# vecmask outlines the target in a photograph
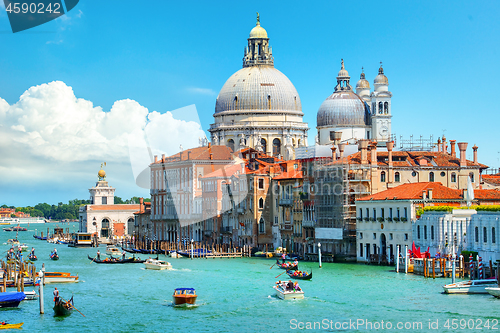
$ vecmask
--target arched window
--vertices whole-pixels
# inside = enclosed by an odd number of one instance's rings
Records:
[[[267,97],[268,107],[268,109],[271,109],[271,97],[269,94]]]
[[[261,140],[261,144],[263,152],[266,153],[267,153],[267,142],[263,137]]]
[[[234,148],[235,148],[234,144],[234,140],[233,139],[229,139],[227,142],[227,146],[233,151],[231,152],[234,152]]]
[[[384,102],[384,113],[387,114],[389,113],[389,109],[388,102]]]
[[[479,233],[477,225],[475,228],[475,242],[478,242],[479,240]]]
[[[381,102],[379,102],[378,109],[378,113],[381,114],[383,113],[383,103]]]
[[[434,172],[430,172],[429,175],[429,182],[434,182]]]
[[[485,227],[483,227],[483,242],[486,243],[487,243],[487,228]]]
[[[397,172],[395,174],[395,182],[400,182],[400,174],[401,173]]]
[[[386,182],[386,175],[385,171],[382,171],[380,175],[380,181],[382,182]]]
[[[106,218],[104,218],[101,222],[101,237],[107,238],[108,236],[109,238],[109,230],[110,224],[108,219]]]
[[[276,138],[276,139],[273,140],[273,156],[278,156],[281,152],[281,144],[280,140]]]
[[[265,222],[263,218],[261,217],[260,221],[259,222],[259,232],[261,233],[265,233]]]
[[[474,183],[474,173],[470,172],[469,175],[470,178],[472,183]]]
[[[259,209],[263,209],[264,207],[264,202],[263,198],[260,198],[259,201],[258,206],[259,204]]]
[[[492,227],[492,242],[493,244],[496,243],[496,240],[495,227]]]
[[[236,96],[235,95],[234,100],[235,109],[238,109],[238,97]]]
[[[454,183],[456,182],[456,173],[453,172],[451,175],[451,182]]]

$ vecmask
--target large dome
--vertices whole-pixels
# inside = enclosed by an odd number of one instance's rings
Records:
[[[241,69],[232,75],[226,82],[222,88],[217,98],[216,103],[215,113],[227,111],[284,111],[302,115],[302,111],[300,98],[294,86],[288,78],[278,70],[270,66],[249,66]]]
[[[348,89],[347,91],[338,91],[329,96],[321,105],[317,114],[317,126],[364,126],[369,125],[369,116],[364,102],[358,95]]]

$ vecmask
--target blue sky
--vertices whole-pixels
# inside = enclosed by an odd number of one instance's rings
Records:
[[[127,125],[122,118],[141,108],[144,116],[155,111],[158,116],[194,104],[204,131],[212,122],[216,97],[224,82],[241,67],[244,47],[258,11],[270,38],[276,67],[293,82],[301,98],[305,121],[310,124],[309,145],[314,143],[317,110],[325,98],[332,94],[342,57],[354,86],[359,77],[362,65],[372,86],[381,60],[390,84],[389,89],[392,93],[392,131],[398,136],[441,136],[469,143],[467,157],[472,159],[472,145],[479,145],[479,162],[495,168],[500,166],[500,149],[496,141],[499,108],[494,99],[499,89],[500,21],[498,17],[500,3],[495,1],[471,2],[458,1],[450,2],[369,1],[347,2],[228,2],[104,1],[86,0],[79,3],[68,15],[38,27],[13,35],[4,8],[0,8],[0,37],[3,51],[0,60],[0,96],[12,109],[28,89],[37,87],[29,96],[37,96],[37,103],[49,109],[58,92],[64,91],[69,101],[73,95],[92,104],[87,118],[106,117],[117,101],[125,100],[116,117],[108,117],[104,131],[111,133]],[[67,119],[75,115],[64,115],[64,102],[60,102],[61,112],[39,119],[35,117],[30,103],[16,106],[17,114],[15,121],[0,118],[0,136],[14,140],[16,145],[0,145],[4,158],[0,163],[0,169],[7,179],[0,180],[0,204],[23,206],[44,202],[53,203],[88,197],[88,188],[93,186],[101,162],[107,161],[108,179],[119,197],[148,196],[148,191],[135,185],[129,158],[112,147],[112,142],[120,142],[119,133],[109,134],[107,145],[87,147],[77,136],[85,136],[85,125],[75,134],[59,129],[64,138],[42,138],[52,143],[39,148],[35,143],[42,141],[33,134],[17,138],[10,128],[34,132],[37,125],[48,126],[52,116]],[[182,112],[172,112],[175,119],[196,120]],[[64,129],[83,124],[82,120],[59,125]],[[21,122],[23,112],[34,121],[28,125]],[[74,134],[78,143],[66,139]],[[60,86],[49,83],[60,80]]]

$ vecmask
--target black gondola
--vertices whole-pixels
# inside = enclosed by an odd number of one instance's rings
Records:
[[[278,259],[276,263],[276,264],[279,268],[289,270],[296,270],[298,269],[298,265],[296,264],[294,265],[293,263],[289,262],[284,263],[280,263]]]
[[[36,261],[37,259],[36,255],[34,254],[30,254],[28,257],[28,259],[32,261]]]
[[[93,258],[88,255],[88,259],[96,263],[101,264],[116,264],[135,263],[143,263],[147,260],[142,260],[139,258],[133,258],[119,259],[111,257],[112,258],[105,258],[104,260],[96,259],[98,258]]]
[[[74,308],[73,303],[73,296],[70,300],[66,301],[65,301],[60,298],[58,300],[55,304],[53,310],[54,308],[54,315],[57,316],[67,316],[71,314]]]
[[[288,276],[294,279],[305,280],[310,280],[312,277],[312,271],[305,276],[299,275],[293,275],[296,271],[287,270],[287,272],[286,272]],[[303,272],[298,271],[299,274]],[[306,271],[305,273],[307,273]]]

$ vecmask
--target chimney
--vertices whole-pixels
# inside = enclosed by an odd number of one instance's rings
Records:
[[[139,198],[140,209],[140,213],[144,213],[145,211],[144,204],[144,200],[141,196],[141,198]]]
[[[442,153],[446,153],[447,151],[446,138],[443,134],[442,143]]]
[[[433,196],[433,191],[432,189],[428,189],[428,199],[431,200],[432,200]]]
[[[345,143],[339,143],[338,145],[339,153],[339,157],[341,160],[344,156]]]
[[[162,162],[165,162],[165,154],[162,154]]]
[[[478,147],[475,145],[472,147],[473,151],[473,161],[474,163],[478,163],[477,160],[477,151]]]
[[[460,153],[460,167],[466,167],[466,151],[468,143],[464,142],[460,142],[459,141],[458,146]]]
[[[158,156],[156,155],[154,155],[154,162],[155,164],[158,160]]]
[[[427,193],[424,189],[424,191],[422,191],[422,196],[423,200],[426,200],[427,198]]]
[[[451,156],[455,158],[456,157],[455,146],[456,140],[450,140],[451,150]]]
[[[377,166],[377,149],[376,144],[374,144],[370,146],[371,154],[371,162],[372,166]]]
[[[367,155],[368,140],[364,139],[360,140],[359,141],[359,148],[361,152],[361,164],[368,164]]]
[[[441,142],[441,138],[438,138],[437,144],[438,148],[438,152],[441,152],[442,148]]]
[[[208,148],[211,148],[211,144],[212,143],[208,142]]]
[[[387,142],[386,145],[388,152],[388,163],[389,167],[392,167],[393,165],[392,155],[392,151],[394,146],[394,141],[389,141],[391,142]]]
[[[332,152],[332,160],[336,161],[334,160],[338,159],[336,157],[336,147],[332,146],[331,148]]]
[[[191,151],[189,150],[188,149],[187,156],[187,160],[191,159],[190,158]]]

